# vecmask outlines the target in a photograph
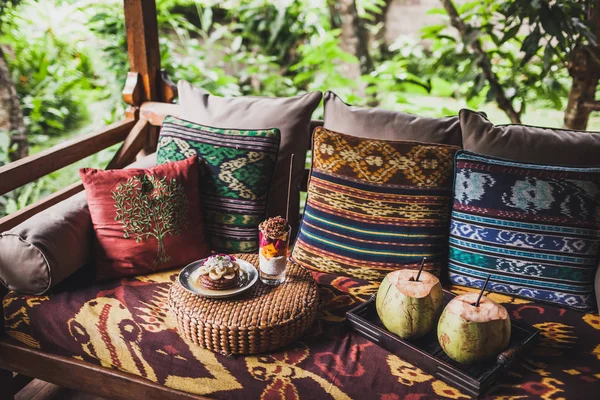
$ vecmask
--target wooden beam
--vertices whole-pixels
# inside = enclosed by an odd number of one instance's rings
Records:
[[[28,206],[0,219],[0,233],[9,230],[38,213],[82,191],[84,188],[82,182],[77,182],[60,190]],[[146,120],[139,120],[134,126],[121,147],[107,166],[106,169],[118,169],[123,168],[135,161],[136,155],[141,151],[147,142],[146,137],[149,133],[150,123]]]
[[[144,147],[148,140],[150,123],[146,120],[140,118],[125,140],[121,147],[117,152],[106,168],[107,169],[119,169],[124,167],[134,161],[136,156]]]
[[[62,356],[54,355],[37,350],[17,342],[13,339],[4,337],[0,341],[0,368],[36,378],[64,387],[86,392],[97,396],[120,400],[140,399],[151,400],[175,400],[206,399],[206,397],[198,396],[173,389],[131,374]]]
[[[58,191],[30,205],[0,219],[0,232],[4,232],[11,229],[17,225],[23,222],[38,213],[78,193],[84,189],[82,182],[77,182]]]
[[[9,230],[38,213],[84,190],[82,182],[78,182],[66,187],[28,206],[0,219],[0,233]],[[105,169],[119,169],[124,167],[135,161],[136,156],[143,148],[147,142],[147,136],[149,133],[150,123],[146,120],[139,120],[133,127],[131,131],[127,136],[123,144]]]
[[[124,0],[125,23],[128,48],[128,53],[131,72],[140,74],[142,85],[142,97],[141,101],[146,101],[161,100],[162,96],[160,92],[159,80],[160,76],[160,53],[158,35],[158,29],[155,0]]]
[[[125,120],[104,128],[98,132],[76,138],[62,143],[49,149],[5,165],[0,168],[0,195],[4,194],[82,159],[124,140],[135,123],[135,120]]]
[[[157,147],[159,138],[159,134],[160,128],[153,126],[149,126],[149,132],[147,136],[147,141],[144,145],[143,149],[140,153],[140,156],[144,157],[153,153],[157,151]]]
[[[141,104],[142,92],[142,87],[140,74],[137,72],[128,72],[124,88],[122,92],[123,100],[128,104],[132,106],[137,106]]]

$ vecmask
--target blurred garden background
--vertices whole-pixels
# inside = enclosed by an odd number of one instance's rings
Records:
[[[573,128],[600,130],[600,114],[582,117],[569,104],[569,96],[576,100],[587,90],[595,93],[598,80],[598,57],[592,8],[597,1],[573,0],[477,0],[287,0],[273,1],[251,0],[156,0],[163,67],[174,82],[183,78],[220,96],[260,95],[285,97],[312,90],[333,90],[347,102],[356,105],[386,108],[432,116],[454,115],[462,108],[484,110],[495,124],[515,122],[554,127],[564,126],[566,115],[578,115],[565,123]],[[0,4],[0,166],[120,119],[125,111],[121,95],[128,68],[122,0],[12,0]],[[0,197],[0,216],[8,214],[78,180],[77,169],[83,166],[104,167],[116,149],[111,148]],[[313,117],[322,117],[322,108]],[[579,83],[572,89],[574,78]]]

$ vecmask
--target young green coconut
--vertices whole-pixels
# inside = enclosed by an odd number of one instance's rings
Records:
[[[382,282],[376,297],[376,309],[379,316],[386,329],[404,339],[415,339],[423,336],[433,329],[443,302],[443,292],[438,278],[427,272],[422,271],[425,260],[423,260],[419,271],[405,269],[392,272],[387,275]]]
[[[443,311],[438,324],[438,340],[445,353],[451,358],[460,363],[469,364],[485,360],[497,355],[508,346],[511,333],[511,322],[505,307],[482,295],[489,280],[489,275],[480,293],[469,293],[458,296],[451,300]]]

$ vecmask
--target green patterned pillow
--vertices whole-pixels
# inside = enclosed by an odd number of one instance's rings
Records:
[[[163,122],[158,145],[157,164],[184,159],[196,154],[200,161],[200,191],[202,207],[205,213],[205,228],[209,244],[214,251],[230,253],[235,252],[255,252],[258,248],[258,237],[257,226],[266,216],[267,197],[280,143],[280,133],[278,129],[251,130],[223,129],[204,126],[176,118],[168,115]]]

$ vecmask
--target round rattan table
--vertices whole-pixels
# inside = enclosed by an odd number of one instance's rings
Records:
[[[169,307],[176,317],[179,334],[186,340],[204,348],[224,354],[252,354],[270,351],[287,344],[302,336],[314,321],[317,310],[318,298],[317,286],[310,273],[297,264],[288,262],[285,282],[278,286],[268,286],[259,281],[249,290],[234,297],[223,299],[214,299],[202,297],[188,292],[177,281],[172,285],[169,294]],[[235,256],[258,266],[258,254],[241,254]]]

